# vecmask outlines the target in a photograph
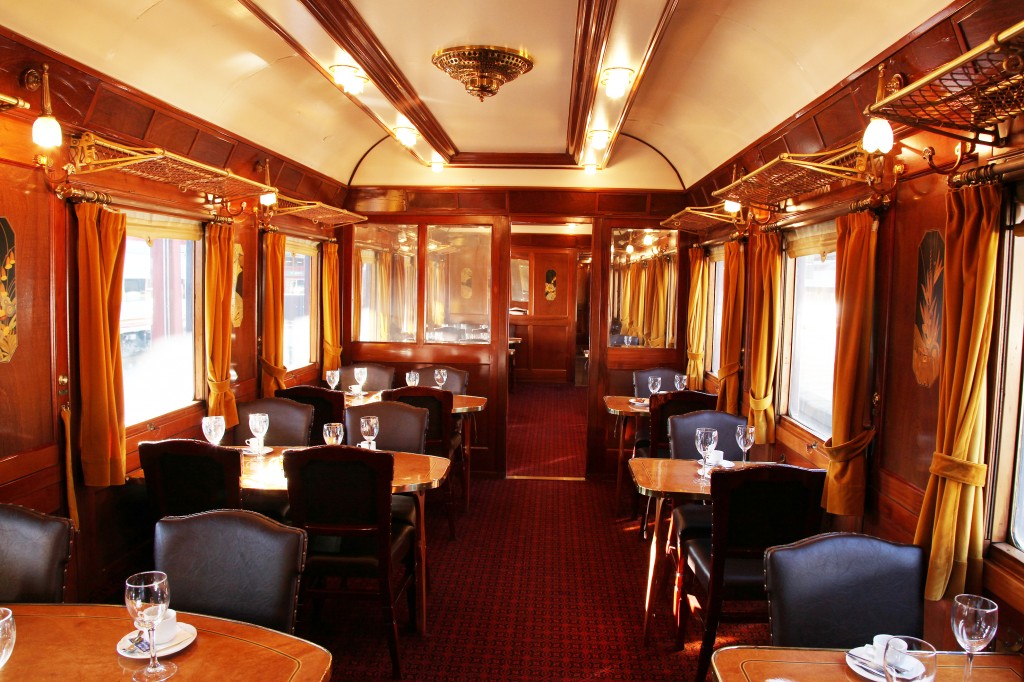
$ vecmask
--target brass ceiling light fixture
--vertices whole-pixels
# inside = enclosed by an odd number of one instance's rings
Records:
[[[493,46],[457,46],[440,50],[433,55],[432,63],[451,77],[463,84],[467,92],[481,101],[496,94],[501,86],[515,79],[533,68],[533,60],[525,51]]]

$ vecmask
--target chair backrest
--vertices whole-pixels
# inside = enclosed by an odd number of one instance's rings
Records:
[[[434,379],[434,369],[445,369],[447,372],[447,378],[442,388],[455,394],[466,394],[469,382],[469,372],[451,367],[442,365],[430,365],[416,369],[420,374],[419,386],[436,386]]]
[[[650,396],[649,408],[650,418],[650,450],[651,456],[662,456],[668,452],[670,440],[669,420],[675,416],[690,413],[701,410],[714,409],[718,397],[713,394],[694,391],[678,391],[668,390]]]
[[[52,516],[15,504],[0,504],[0,603],[26,602],[39,603],[62,603],[66,573],[71,554],[74,530],[73,524],[69,519]]]
[[[319,445],[324,444],[323,433],[323,425],[327,423],[344,421],[345,397],[342,391],[316,386],[302,385],[276,390],[275,396],[311,406],[313,410],[309,441],[309,445]]]
[[[853,533],[827,533],[768,549],[765,554],[766,586],[768,594],[772,642],[774,646],[848,649],[871,641],[873,636],[882,632],[922,637],[924,625],[924,591],[927,567],[927,554],[922,547],[891,542],[874,537]]]
[[[648,378],[652,376],[657,376],[661,378],[661,391],[667,391],[674,390],[674,378],[676,374],[685,374],[684,371],[663,367],[640,370],[635,370],[633,374],[634,396],[640,398],[646,398],[652,396],[648,384]]]
[[[376,442],[378,450],[425,453],[429,414],[428,409],[416,407],[395,401],[380,401],[347,408],[345,415],[345,442],[349,445],[355,445],[361,442],[360,417],[373,415],[378,417],[380,427]]]
[[[267,413],[270,421],[269,429],[264,439],[264,445],[279,446],[287,446],[308,445],[309,443],[314,408],[309,405],[282,398],[264,398],[237,405],[239,423],[234,430],[234,445],[244,445],[246,440],[252,436],[248,423],[249,415],[253,413]]]
[[[174,593],[174,605],[177,609],[247,622],[289,633],[294,632],[300,578],[306,561],[307,536],[304,530],[284,525],[255,512],[243,510],[215,510],[188,516],[168,516],[157,522],[155,531],[154,556],[156,569],[166,573]]]
[[[714,403],[708,408],[704,408],[668,418],[668,427],[671,455],[673,459],[701,459],[695,443],[695,432],[697,427],[706,427],[715,428],[718,432],[718,441],[716,449],[722,451],[724,460],[742,461],[745,454],[736,442],[735,435],[737,426],[747,425],[747,419],[727,412],[714,410]],[[712,402],[718,398],[712,394],[699,393],[698,395],[708,396]]]
[[[425,453],[446,457],[451,457],[452,439],[454,428],[454,421],[452,413],[453,395],[451,391],[425,386],[408,386],[382,392],[381,397],[382,401],[394,401],[428,410],[427,426],[425,433]]]
[[[340,388],[348,391],[348,387],[357,383],[354,377],[354,368],[364,366],[367,370],[367,377],[363,387],[365,391],[378,391],[390,389],[394,384],[395,367],[371,363],[354,363],[340,368]]]
[[[240,509],[242,505],[240,484],[241,470],[240,453],[236,450],[193,439],[170,439],[162,441],[147,441],[139,444],[141,464],[144,471],[148,496],[156,518],[172,515],[184,515],[224,508]]]

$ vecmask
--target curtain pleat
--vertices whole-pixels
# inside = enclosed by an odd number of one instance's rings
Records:
[[[687,365],[688,387],[692,390],[703,390],[707,306],[708,260],[704,248],[697,246],[689,249],[690,281],[687,314]]]
[[[327,371],[339,369],[341,348],[340,293],[340,266],[338,252],[338,243],[324,243],[322,249],[322,310],[323,332],[323,359],[322,368],[325,377]],[[358,298],[353,313],[358,315]]]
[[[980,593],[983,562],[984,519],[983,490],[987,476],[984,448],[987,412],[986,376],[993,322],[1002,186],[994,185],[950,190],[946,199],[945,266],[938,423],[936,431],[936,445],[914,542],[929,549],[930,554],[925,597],[930,600],[949,598],[961,592]]]
[[[823,496],[823,506],[830,514],[859,516],[863,514],[866,484],[865,451],[875,434],[872,425],[872,373],[875,264],[877,220],[872,213],[862,212],[839,217],[836,221],[836,289],[837,327],[833,388],[832,435],[822,446],[822,452],[829,458],[827,478]]]
[[[234,292],[233,269],[233,226],[210,223],[206,227],[205,282],[205,337],[207,369],[207,381],[209,388],[207,412],[210,416],[224,416],[226,429],[238,424],[235,397],[230,387],[230,368],[232,335],[231,304]]]
[[[718,373],[719,387],[717,410],[739,415],[740,411],[739,391],[742,348],[745,258],[743,244],[737,240],[725,243],[722,329],[721,334],[721,366]]]
[[[284,269],[286,236],[277,232],[264,232],[265,268],[263,311],[263,341],[262,356],[260,362],[262,370],[261,397],[273,397],[276,390],[285,388],[286,369],[283,362],[284,348],[283,336],[284,328]]]
[[[75,209],[78,222],[79,318],[78,348],[80,365],[81,414],[79,428],[79,440],[84,484],[91,486],[123,485],[126,473],[123,382],[120,340],[120,315],[123,286],[123,272],[126,247],[126,216],[92,203],[79,203]]]
[[[389,252],[376,252],[376,266],[377,270],[375,299],[376,323],[376,336],[374,340],[385,341],[389,339],[389,328],[392,315],[391,307],[392,301],[392,271],[393,255]]]
[[[748,364],[750,378],[748,423],[755,427],[755,444],[775,443],[775,417],[773,392],[781,329],[782,278],[781,273],[782,259],[781,236],[777,233],[758,233],[750,238],[749,266],[751,273],[750,283],[751,353]]]

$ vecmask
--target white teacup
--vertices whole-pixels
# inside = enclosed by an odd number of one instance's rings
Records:
[[[255,452],[259,444],[259,440],[256,438],[250,438],[245,441],[248,450]]]
[[[720,466],[722,462],[724,454],[723,451],[717,450],[709,450],[706,456],[707,464],[712,467]]]
[[[166,644],[173,640],[177,633],[176,611],[172,609],[168,609],[165,613],[164,619],[158,622],[155,627],[155,637],[158,646]]]
[[[349,390],[350,394],[360,394],[361,392],[361,385],[359,384],[349,385]]]
[[[877,662],[882,663],[886,647],[893,635],[883,634],[873,636],[872,646],[874,658]],[[893,645],[906,650],[906,642],[900,640],[896,640]]]

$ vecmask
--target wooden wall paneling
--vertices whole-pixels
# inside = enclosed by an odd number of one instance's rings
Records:
[[[257,227],[255,218],[250,214],[245,214],[234,220],[234,242],[242,247],[242,271],[240,277],[242,312],[242,320],[240,326],[233,329],[231,352],[231,367],[235,375],[232,384],[236,394],[236,400],[241,400],[243,396],[238,394],[238,385],[242,382],[259,379],[258,362],[256,351],[259,332],[256,325],[257,319],[257,295],[260,273],[260,253]]]
[[[785,136],[786,146],[790,152],[804,154],[820,151],[824,146],[821,134],[817,127],[816,119],[810,116],[799,120],[787,130]]]

